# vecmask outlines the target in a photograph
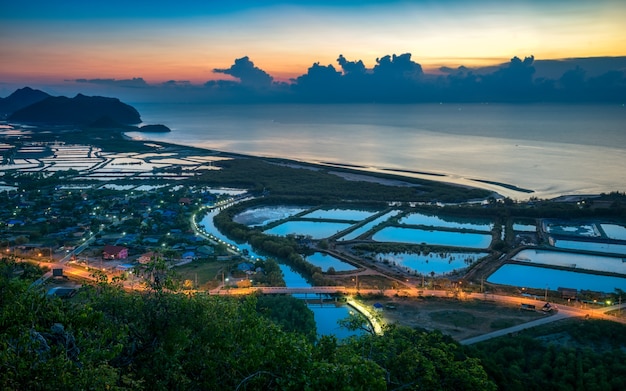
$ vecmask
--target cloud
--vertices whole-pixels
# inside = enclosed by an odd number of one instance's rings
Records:
[[[420,64],[412,59],[410,53],[386,55],[376,59],[376,64],[371,68],[366,67],[363,60],[348,59],[342,55],[338,56],[336,65],[313,63],[304,74],[292,79],[289,83],[278,83],[265,71],[255,66],[248,56],[236,59],[229,68],[214,71],[232,76],[233,80],[211,80],[202,85],[194,85],[186,81],[170,80],[161,84],[150,85],[140,78],[122,80],[110,79],[79,79],[74,81],[95,86],[107,86],[109,93],[115,96],[125,96],[138,102],[179,101],[214,103],[276,103],[291,102],[314,103],[362,103],[367,102],[390,103],[443,102],[623,102],[626,92],[626,58],[581,59],[563,60],[558,65],[553,61],[536,61],[534,56],[514,57],[507,63],[485,68],[470,68],[463,66],[456,68],[441,67],[439,75],[429,75],[424,73]],[[549,67],[550,73],[536,71]]]
[[[340,54],[337,60],[343,71],[344,75],[362,75],[366,73],[366,69],[364,64],[362,60],[356,61],[350,61],[346,60],[344,56]]]
[[[235,63],[230,68],[224,69],[214,69],[213,72],[226,74],[238,78],[243,85],[258,87],[270,87],[272,83],[273,79],[270,75],[261,69],[255,66],[253,62],[246,56],[235,60]]]
[[[406,53],[396,56],[395,54],[391,56],[387,55],[381,58],[377,58],[376,61],[377,65],[374,66],[373,71],[374,75],[383,79],[394,79],[413,80],[419,78],[423,73],[421,65],[411,60],[411,53]]]
[[[170,81],[163,82],[161,85],[165,87],[188,87],[192,86],[190,82],[191,81],[184,80],[180,81],[174,80],[168,80]]]
[[[136,88],[143,88],[149,86],[143,78],[139,77],[140,78],[124,79],[119,80],[115,79],[104,79],[100,78],[92,79],[78,79],[72,80],[78,83],[84,83],[106,85],[110,85],[123,87]]]

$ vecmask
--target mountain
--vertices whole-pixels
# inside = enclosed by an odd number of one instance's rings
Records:
[[[42,91],[30,88],[31,87],[25,87],[17,90],[7,97],[5,98],[0,98],[0,116],[9,115],[18,110],[43,100],[50,97],[50,95]]]
[[[16,111],[7,118],[11,121],[34,123],[39,123],[83,125],[93,123],[104,117],[121,124],[137,124],[141,122],[140,116],[137,110],[131,106],[121,102],[119,99],[96,96],[86,96],[78,93],[74,98],[60,97],[50,97],[20,109]]]

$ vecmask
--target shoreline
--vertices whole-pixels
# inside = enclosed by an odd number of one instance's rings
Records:
[[[122,130],[117,132],[122,140],[132,143],[139,143],[153,146],[157,144],[179,148],[187,148],[195,150],[200,154],[223,155],[246,158],[273,159],[286,161],[296,164],[309,165],[313,167],[333,167],[351,171],[362,175],[373,174],[390,175],[395,177],[399,182],[396,186],[402,186],[402,178],[410,178],[459,186],[469,188],[480,189],[492,192],[495,199],[510,198],[516,201],[527,201],[532,197],[541,197],[547,200],[567,196],[574,196],[579,194],[576,190],[559,192],[545,192],[527,188],[495,179],[482,179],[478,177],[464,177],[451,172],[432,172],[424,170],[415,170],[403,168],[377,167],[338,161],[331,161],[309,160],[292,157],[265,155],[259,155],[219,150],[206,146],[199,146],[155,140],[146,133],[134,137],[127,134],[131,132],[136,134],[135,130],[126,131]],[[369,176],[375,180],[388,181],[375,175]],[[20,124],[12,124],[6,123],[7,125],[20,128]],[[585,191],[584,194],[601,194]]]
[[[333,167],[350,170],[364,174],[372,173],[397,176],[399,181],[402,178],[408,178],[421,179],[427,181],[438,182],[470,188],[475,188],[490,191],[494,193],[495,198],[499,199],[507,197],[520,201],[528,200],[530,194],[535,193],[535,190],[527,189],[515,185],[497,181],[467,178],[456,175],[452,173],[437,173],[433,172],[402,169],[371,167],[366,166],[340,162],[330,162],[310,160],[279,156],[259,155],[248,154],[231,151],[223,151],[205,147],[154,140],[147,138],[133,138],[122,131],[122,135],[130,141],[145,143],[159,143],[163,145],[168,145],[193,149],[200,151],[208,152],[237,157],[267,159],[274,159],[288,161],[294,164],[305,164],[317,167]],[[563,194],[559,196],[565,196],[570,194]]]

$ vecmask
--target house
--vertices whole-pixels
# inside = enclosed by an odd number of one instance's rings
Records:
[[[193,202],[192,201],[190,198],[186,197],[181,197],[179,200],[179,204],[182,205],[189,205]]]
[[[156,253],[151,251],[152,252],[148,252],[141,255],[137,260],[140,264],[146,264],[150,262],[154,259],[156,259],[157,254]]]
[[[195,254],[193,251],[189,251],[182,254],[182,260],[189,261],[191,261],[195,259]]]
[[[128,250],[126,247],[110,245],[106,245],[103,249],[103,259],[126,259],[128,256]]]
[[[240,263],[237,267],[238,270],[248,273],[252,272],[254,269],[254,265],[250,263],[246,262],[242,262],[244,263]]]
[[[204,245],[197,248],[197,252],[204,256],[209,256],[214,255],[214,249],[213,247]]]

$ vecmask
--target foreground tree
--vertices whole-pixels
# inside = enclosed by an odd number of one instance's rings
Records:
[[[477,360],[464,356],[456,343],[438,334],[397,327],[390,328],[384,336],[368,335],[340,342],[333,337],[322,337],[313,342],[311,334],[298,329],[297,315],[304,309],[293,303],[289,316],[277,316],[275,309],[283,305],[275,299],[257,303],[257,297],[233,298],[177,293],[167,288],[161,270],[156,272],[159,283],[140,293],[123,291],[121,286],[103,279],[95,285],[84,288],[70,301],[47,297],[43,290],[31,285],[34,277],[12,260],[0,260],[0,390],[41,389],[176,390],[381,390],[398,388],[447,390],[458,389],[493,389]]]

